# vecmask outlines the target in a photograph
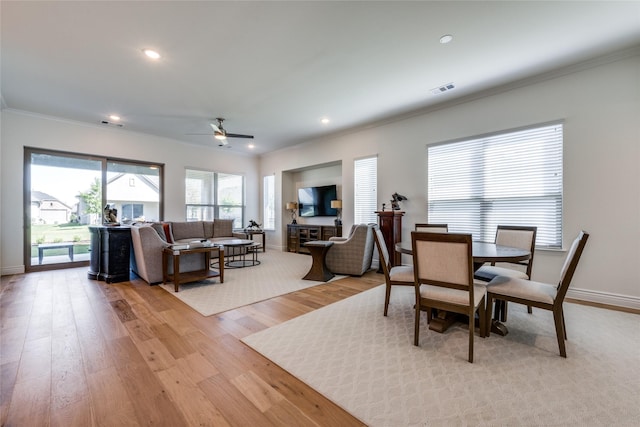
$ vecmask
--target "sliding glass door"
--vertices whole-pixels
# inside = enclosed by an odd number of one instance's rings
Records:
[[[25,148],[24,198],[25,202],[25,237],[24,260],[26,271],[34,271],[87,265],[90,257],[90,225],[103,225],[104,209],[107,204],[117,211],[117,221],[122,224],[143,221],[157,221],[162,219],[162,166],[135,161],[110,159],[97,156]]]

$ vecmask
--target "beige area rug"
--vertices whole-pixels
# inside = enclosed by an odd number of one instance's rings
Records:
[[[420,348],[413,346],[413,288],[395,287],[392,292],[388,318],[383,317],[384,286],[380,286],[244,338],[244,342],[351,413],[370,426],[640,426],[640,316],[573,304],[565,304],[565,316],[568,329],[567,360],[559,356],[551,312],[535,309],[532,315],[526,314],[526,308],[512,303],[509,308],[509,334],[505,337],[494,335],[483,340],[476,333],[474,364],[467,363],[468,330],[460,323],[442,334],[427,330],[425,314],[421,326]]]
[[[273,250],[257,254],[261,265],[242,268],[225,268],[224,283],[219,283],[218,279],[212,279],[181,285],[179,292],[175,293],[173,283],[159,286],[203,315],[208,316],[249,304],[264,300],[324,283],[302,279],[310,269],[312,262],[311,256]],[[332,280],[343,278],[345,276],[335,276]]]

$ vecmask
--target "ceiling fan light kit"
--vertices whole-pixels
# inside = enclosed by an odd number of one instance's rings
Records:
[[[253,139],[254,137],[253,135],[249,135],[228,133],[223,127],[224,118],[216,118],[217,124],[209,123],[214,132],[214,138],[220,141],[219,146],[226,146],[228,143],[227,138],[246,138]]]

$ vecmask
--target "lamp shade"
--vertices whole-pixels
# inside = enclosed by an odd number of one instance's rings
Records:
[[[342,207],[342,201],[340,200],[332,200],[331,203],[331,208],[336,209],[341,209]]]
[[[289,210],[293,210],[297,209],[297,203],[295,202],[287,202],[286,205],[286,209]]]

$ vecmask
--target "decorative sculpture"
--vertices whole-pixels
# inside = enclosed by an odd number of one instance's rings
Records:
[[[250,219],[249,224],[245,229],[246,230],[261,230],[261,224],[259,224],[255,221]]]
[[[391,204],[392,206],[392,210],[400,210],[400,206],[399,202],[408,200],[406,196],[401,195],[396,192],[397,193],[392,194]]]
[[[110,225],[118,225],[117,214],[117,210],[116,208],[112,208],[111,205],[107,204],[104,209],[104,223]]]

